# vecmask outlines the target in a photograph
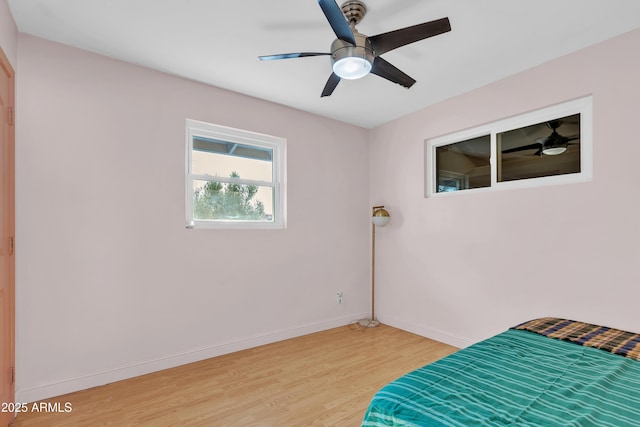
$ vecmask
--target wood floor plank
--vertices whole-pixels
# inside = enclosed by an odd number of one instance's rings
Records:
[[[123,426],[221,426],[238,427],[359,426],[367,406],[376,391],[385,384],[410,371],[454,352],[457,348],[384,325],[374,328],[361,328],[349,325],[198,362],[50,399],[44,402],[63,406],[69,401],[73,411],[65,413],[28,412],[18,414],[14,427]]]

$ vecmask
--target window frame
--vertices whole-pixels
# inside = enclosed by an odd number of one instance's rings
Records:
[[[186,119],[186,225],[187,229],[286,229],[286,187],[285,183],[286,139],[278,137],[224,126],[190,119]],[[241,220],[203,220],[195,219],[193,210],[194,190],[193,181],[217,181],[215,182],[265,186],[273,188],[273,221]],[[272,182],[260,181],[248,179],[224,177],[192,173],[192,158],[194,137],[198,137],[262,148],[272,149]]]
[[[435,197],[449,197],[455,194],[462,194],[511,189],[527,188],[574,183],[588,182],[592,180],[593,170],[593,118],[592,95],[511,117],[494,122],[446,135],[428,139],[424,141],[425,153],[424,196],[428,198]],[[497,181],[498,158],[497,153],[497,134],[510,131],[567,116],[580,114],[580,173],[575,173],[523,179],[511,181]],[[479,137],[484,135],[490,135],[490,158],[491,182],[489,187],[476,188],[447,192],[438,192],[436,156],[436,147],[448,145]]]

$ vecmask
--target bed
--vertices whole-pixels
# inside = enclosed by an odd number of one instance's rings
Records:
[[[470,346],[438,361],[418,369],[388,384],[375,394],[365,414],[361,427],[400,426],[559,426],[640,427],[640,335],[611,328],[559,318],[540,318],[523,323],[493,337]]]

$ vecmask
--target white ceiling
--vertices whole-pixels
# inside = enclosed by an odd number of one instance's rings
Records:
[[[640,27],[640,0],[364,0],[369,11],[357,30],[369,36],[449,16],[453,31],[384,53],[385,59],[418,81],[410,90],[373,75],[354,81],[342,80],[331,97],[320,98],[320,94],[331,71],[329,56],[260,62],[259,55],[305,51],[327,52],[335,36],[316,0],[247,0],[241,1],[195,0],[8,0],[19,31],[54,41],[324,116],[370,128],[555,58]]]

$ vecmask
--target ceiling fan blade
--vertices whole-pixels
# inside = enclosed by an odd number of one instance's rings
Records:
[[[447,32],[451,30],[450,22],[448,18],[444,18],[436,20],[373,36],[368,38],[371,43],[376,56],[405,45]]]
[[[339,76],[334,73],[332,73],[327,82],[325,86],[321,95],[321,97],[330,96],[340,81],[341,79]]]
[[[528,145],[527,145],[504,150],[501,152],[504,154],[526,150],[539,149],[539,152],[542,148],[542,144],[538,143],[533,143]]]
[[[335,1],[336,0],[317,0],[320,6],[327,19],[338,39],[348,42],[355,46],[356,43],[353,33],[341,9]]]
[[[372,65],[371,73],[375,74],[386,79],[390,81],[401,85],[407,88],[409,88],[417,81],[412,78],[385,60],[380,57],[375,57],[374,61]]]
[[[314,56],[331,55],[330,53],[308,52],[299,52],[295,53],[291,53],[281,54],[269,55],[259,56],[260,61],[273,60],[288,59],[292,58],[309,57]]]

